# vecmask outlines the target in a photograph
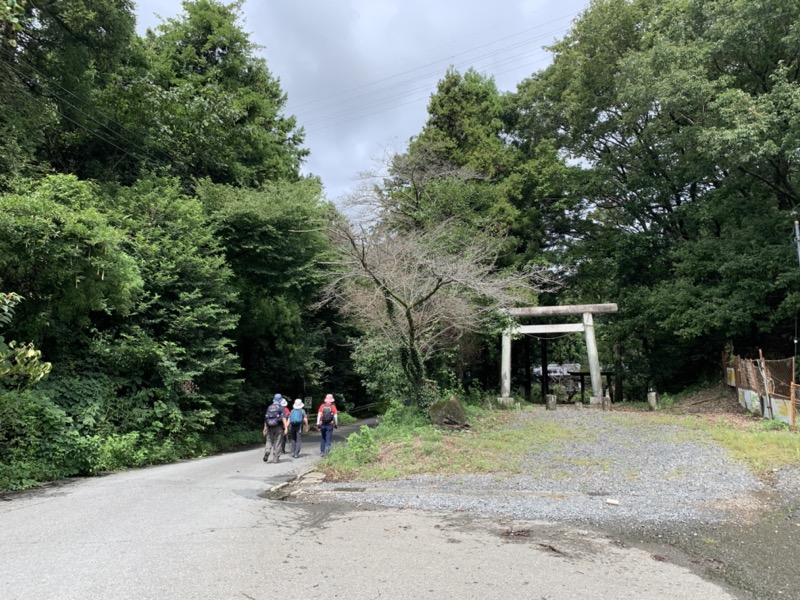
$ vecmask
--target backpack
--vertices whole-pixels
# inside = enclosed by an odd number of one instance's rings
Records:
[[[334,423],[334,416],[332,410],[330,406],[324,406],[322,410],[321,419],[321,424],[328,425]]]
[[[283,407],[278,403],[274,403],[268,407],[265,415],[265,419],[267,426],[275,426],[281,424],[281,420],[283,415]]]
[[[304,417],[304,411],[301,409],[293,409],[290,414],[289,419],[290,424],[297,425],[303,423]]]

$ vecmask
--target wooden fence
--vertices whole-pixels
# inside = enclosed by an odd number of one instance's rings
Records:
[[[766,360],[761,356],[757,359],[744,359],[738,356],[728,368],[733,370],[733,382],[729,377],[729,384],[733,383],[737,389],[740,404],[745,408],[766,418],[780,420],[789,424],[792,430],[795,430],[797,409],[800,404],[800,385],[796,384],[794,375],[795,369],[794,358],[774,360]]]

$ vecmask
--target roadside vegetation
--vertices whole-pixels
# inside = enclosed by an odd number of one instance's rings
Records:
[[[439,428],[433,425],[427,416],[415,408],[396,404],[390,408],[374,430],[363,425],[359,432],[350,436],[346,444],[336,445],[322,466],[330,478],[388,479],[417,474],[521,473],[521,460],[527,447],[543,445],[566,438],[572,433],[553,424],[520,417],[520,413],[529,413],[530,407],[518,410],[514,408],[489,410],[485,404],[472,404],[465,407],[469,422],[469,428]]]

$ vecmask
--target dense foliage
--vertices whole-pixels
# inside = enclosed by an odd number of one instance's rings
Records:
[[[239,23],[241,2],[228,4],[207,0],[185,1],[183,14],[140,37],[134,34],[133,4],[127,0],[45,0],[35,3],[4,1],[2,11],[0,157],[0,354],[0,488],[22,487],[52,478],[164,461],[258,439],[259,421],[266,400],[277,390],[290,396],[321,395],[324,386],[345,381],[349,366],[328,367],[324,359],[343,336],[332,312],[311,312],[325,271],[319,267],[330,246],[322,230],[332,211],[317,180],[299,177],[303,136],[292,117],[283,114],[286,97]]]
[[[605,0],[594,2],[565,38],[553,46],[554,64],[521,84],[515,98],[518,116],[513,132],[523,147],[547,139],[579,168],[571,192],[580,199],[582,221],[575,238],[565,240],[566,258],[572,266],[570,294],[586,301],[613,300],[620,304],[620,315],[610,326],[607,343],[619,349],[622,359],[640,382],[663,386],[689,383],[703,373],[716,372],[722,351],[753,352],[757,346],[780,356],[790,355],[798,305],[798,256],[791,242],[798,181],[798,133],[800,6],[796,3],[698,0],[662,2],[646,0]]]

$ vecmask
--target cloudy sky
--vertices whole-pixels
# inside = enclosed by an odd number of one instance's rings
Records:
[[[303,170],[321,177],[329,199],[335,200],[353,188],[360,172],[376,170],[385,151],[402,150],[410,137],[419,133],[425,121],[427,101],[450,65],[463,72],[471,67],[494,78],[500,90],[514,90],[518,82],[549,63],[549,54],[542,48],[563,36],[575,17],[589,5],[586,0],[292,0],[247,0],[243,8],[244,28],[259,46],[270,70],[289,97],[285,113],[295,115],[306,131],[306,147],[312,152]],[[136,0],[139,33],[181,13],[181,0]]]

